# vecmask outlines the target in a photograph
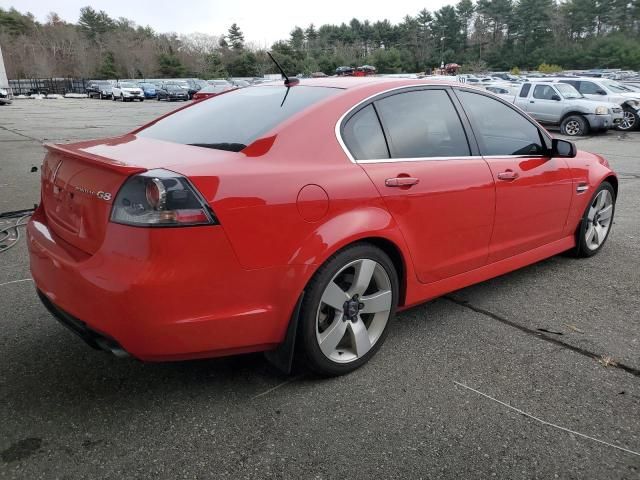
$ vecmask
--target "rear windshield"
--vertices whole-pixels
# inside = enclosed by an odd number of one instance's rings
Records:
[[[172,114],[139,132],[138,136],[183,144],[223,150],[240,151],[282,122],[302,110],[342,90],[332,88],[304,86],[299,85],[288,89],[283,86],[272,86],[250,87],[229,92]]]

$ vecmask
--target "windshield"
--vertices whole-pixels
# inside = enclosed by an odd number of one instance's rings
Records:
[[[632,91],[623,85],[617,82],[609,80],[603,80],[602,83],[604,85],[613,92],[618,93],[623,93]]]
[[[199,102],[188,108],[176,112],[160,120],[139,132],[139,136],[177,143],[230,151],[240,151],[284,121],[299,112],[324,99],[341,91],[340,89],[299,85],[294,87],[274,86],[249,87],[235,90],[213,98],[205,102]]]
[[[579,92],[571,85],[563,83],[556,83],[555,87],[565,99],[569,99],[584,98],[584,96]]]
[[[155,85],[148,83],[143,83],[139,84],[141,87],[150,89],[154,89],[156,88]]]
[[[138,87],[134,84],[130,82],[122,82],[118,85],[122,88],[136,88]]]
[[[183,90],[180,86],[172,84],[168,84],[166,87],[166,90],[171,91],[181,91]]]

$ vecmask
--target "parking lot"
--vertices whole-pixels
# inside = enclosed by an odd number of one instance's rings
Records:
[[[286,378],[277,372],[258,354],[211,360],[146,365],[92,350],[56,322],[39,302],[30,278],[25,242],[0,255],[0,359],[0,477],[5,478],[408,478],[640,478],[640,133],[610,133],[577,139],[578,148],[605,155],[621,177],[615,224],[606,248],[594,258],[579,260],[562,255],[400,313],[383,348],[367,365],[347,376],[325,380],[301,370]],[[39,168],[44,152],[42,142],[63,142],[118,135],[184,104],[160,102],[128,103],[82,99],[20,100],[0,109],[0,212],[28,208],[39,201]]]

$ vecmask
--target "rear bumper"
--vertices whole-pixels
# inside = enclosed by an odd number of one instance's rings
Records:
[[[90,346],[97,350],[102,350],[111,352],[120,357],[126,357],[128,355],[117,342],[113,339],[92,329],[87,323],[74,317],[58,307],[45,295],[39,290],[37,290],[38,295],[43,304],[47,309],[59,322],[81,338]]]
[[[248,271],[240,267],[221,226],[160,229],[149,229],[110,224],[101,247],[92,256],[80,251],[58,237],[49,227],[45,213],[39,207],[26,228],[32,275],[45,305],[59,319],[93,346],[98,348],[113,347],[141,360],[156,361],[211,357],[272,349],[283,340],[291,313],[311,271],[309,266],[275,267]]]

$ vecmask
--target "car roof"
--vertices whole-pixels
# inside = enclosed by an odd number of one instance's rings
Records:
[[[298,85],[346,89],[352,90],[377,85],[388,88],[416,85],[454,85],[463,86],[464,84],[457,82],[453,76],[451,80],[435,79],[426,77],[421,79],[416,79],[385,77],[343,77],[337,76],[335,77],[326,77],[301,79]],[[256,87],[279,85],[284,85],[283,79],[259,84]]]

